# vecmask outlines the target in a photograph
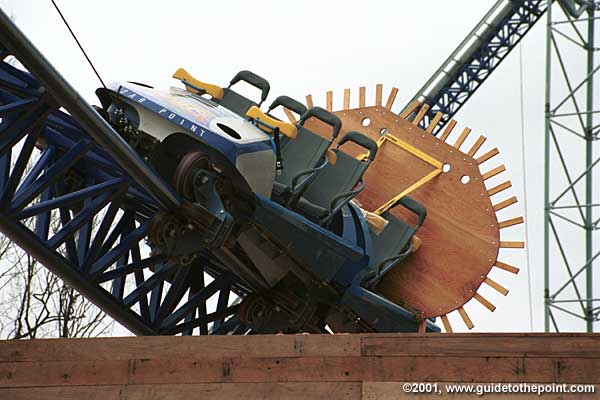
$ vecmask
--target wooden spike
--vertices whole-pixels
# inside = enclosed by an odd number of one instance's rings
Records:
[[[348,110],[350,107],[350,98],[351,90],[349,89],[345,89],[344,92],[343,108],[344,110]]]
[[[462,306],[458,308],[458,312],[468,328],[470,330],[474,328],[474,325],[469,317],[467,313]]]
[[[425,104],[420,108],[420,109],[414,120],[412,122],[413,125],[417,126],[421,121],[424,117],[429,109],[429,105]]]
[[[519,268],[515,267],[499,261],[496,261],[495,265],[496,267],[506,271],[514,274],[518,274],[520,270]]]
[[[312,95],[311,96],[310,94],[306,96],[306,102],[308,109],[312,108],[314,107]]]
[[[398,88],[394,87],[391,90],[385,106],[386,109],[391,110],[391,109],[396,98],[398,92]]]
[[[489,310],[493,312],[495,311],[496,307],[490,302],[482,296],[477,293],[475,293],[474,297],[475,299]]]
[[[419,325],[418,329],[418,333],[424,334],[425,333],[426,333],[427,320],[425,318]]]
[[[328,91],[326,94],[326,107],[327,111],[333,111],[333,93],[332,91]]]
[[[476,141],[469,151],[466,153],[470,156],[473,157],[475,154],[481,147],[485,142],[486,141],[486,137],[482,136],[480,136]]]
[[[484,281],[486,284],[501,294],[505,296],[507,295],[509,291],[501,285],[494,281],[488,277],[486,277]]]
[[[363,86],[359,88],[359,108],[364,108],[366,105],[366,88]]]
[[[451,133],[456,125],[457,123],[457,121],[453,119],[452,120],[448,122],[444,131],[440,137],[439,138],[440,140],[445,141]]]
[[[292,112],[287,108],[284,107],[284,111],[289,121],[293,124],[294,124],[297,122],[296,118]]]
[[[524,248],[525,246],[524,242],[520,241],[500,241],[500,247],[503,248]]]
[[[497,148],[493,148],[481,156],[476,159],[477,164],[481,164],[495,156],[499,154],[499,150]]]
[[[375,105],[377,106],[381,106],[382,104],[382,95],[383,85],[381,84],[377,84],[376,87],[376,96]]]
[[[465,128],[457,140],[453,147],[457,148],[457,149],[461,147],[464,142],[467,138],[471,131],[471,128],[467,128],[469,127]]]
[[[438,111],[430,123],[426,131],[429,133],[433,133],[433,131],[440,121],[443,116],[443,113]]]
[[[445,329],[446,333],[453,333],[453,330],[449,321],[447,315],[442,315],[441,318],[443,324]]]
[[[491,178],[505,171],[506,169],[504,165],[500,165],[500,166],[493,169],[482,175],[484,181]]]
[[[517,199],[516,196],[514,196],[497,204],[493,206],[495,212],[503,209],[513,204],[517,203]]]
[[[419,107],[421,103],[417,100],[414,100],[404,111],[399,114],[400,117],[406,119],[411,114]]]
[[[511,187],[512,185],[511,181],[507,181],[494,187],[489,190],[488,191],[489,196],[492,196],[505,190]]]
[[[523,217],[516,217],[499,223],[499,229],[503,229],[509,227],[520,224],[522,224],[524,221]]]

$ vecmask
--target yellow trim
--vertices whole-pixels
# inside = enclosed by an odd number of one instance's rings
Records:
[[[440,169],[436,169],[412,185],[396,196],[374,211],[375,214],[380,215],[388,211],[395,202],[423,185],[431,180],[443,171]]]
[[[326,153],[327,161],[328,159],[328,164],[333,165],[335,165],[337,161],[337,153],[330,149],[328,149]]]
[[[202,82],[198,80],[193,77],[183,68],[179,68],[173,75],[172,77],[179,80],[184,82],[188,82],[193,85],[203,90],[208,94],[214,99],[219,100],[223,97],[224,93],[223,89],[219,86]],[[197,90],[189,86],[185,86],[187,90],[193,93],[199,94]]]
[[[404,150],[429,164],[435,168],[434,170],[406,189],[394,197],[374,211],[375,214],[380,215],[388,211],[395,202],[428,182],[434,178],[442,172],[443,163],[438,160],[406,142],[390,134],[386,134],[379,139],[377,143],[378,147],[381,147],[385,142],[387,140],[400,147]],[[361,155],[356,158],[362,159],[365,155]]]
[[[246,113],[246,116],[253,119],[258,120],[268,125],[273,128],[279,128],[279,131],[288,137],[294,139],[297,135],[297,129],[294,125],[276,119],[266,114],[262,111],[256,106],[252,106]],[[257,124],[259,128],[268,133],[272,133],[272,129],[268,127],[261,124]]]
[[[411,154],[412,154],[435,167],[435,168],[442,169],[443,163],[434,158],[415,147],[393,136],[393,135],[388,134],[382,137],[383,141],[388,140],[402,148]]]

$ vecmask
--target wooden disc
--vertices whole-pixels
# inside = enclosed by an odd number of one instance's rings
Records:
[[[475,159],[416,126],[383,107],[376,106],[334,112],[344,122],[340,138],[347,131],[360,131],[376,141],[384,134],[392,135],[413,146],[448,166],[450,171],[442,173],[410,194],[427,209],[428,216],[418,235],[422,242],[420,249],[387,274],[375,290],[386,298],[426,317],[441,316],[459,308],[474,296],[496,261],[500,244],[498,221],[477,163]],[[375,161],[370,167],[365,176],[366,187],[357,199],[365,210],[373,211],[434,170],[433,166],[411,154],[387,139],[380,147]],[[306,126],[327,138],[331,130],[318,121],[310,120]],[[392,213],[410,223],[416,223],[415,215],[398,205]],[[343,150],[353,155],[364,154],[364,150],[353,144],[343,145]]]

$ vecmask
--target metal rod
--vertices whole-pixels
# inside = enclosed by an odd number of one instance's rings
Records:
[[[585,203],[590,205],[593,201],[593,141],[593,120],[594,80],[595,42],[595,24],[593,19],[595,16],[595,11],[593,7],[588,7],[588,13],[589,17],[588,26],[587,55],[587,70],[588,74],[587,89],[587,97],[586,108],[588,113],[586,119],[586,165],[589,169],[586,176],[586,198]],[[593,298],[593,261],[592,256],[594,248],[592,238],[593,232],[590,224],[593,218],[593,208],[586,208],[586,218],[587,224],[585,228],[586,254],[586,259],[590,260],[586,270],[586,292],[589,299]],[[585,303],[587,308],[586,317],[587,332],[593,332],[594,328],[592,312],[593,305],[593,301],[589,301]]]
[[[550,159],[550,139],[551,117],[550,111],[551,91],[551,70],[552,48],[552,4],[549,4],[547,10],[546,47],[546,77],[545,100],[545,135],[544,139],[545,143],[544,178],[544,329],[546,333],[550,331],[550,308],[549,297],[550,283],[549,242],[550,220]]]
[[[4,12],[0,9],[0,35],[2,42],[28,71],[35,76],[60,104],[64,108],[68,110],[75,119],[98,144],[110,150],[116,162],[123,168],[139,183],[154,196],[161,206],[167,209],[177,209],[180,205],[180,200],[171,188],[155,173],[149,167],[110,126],[79,94],[58,72],[16,26]]]

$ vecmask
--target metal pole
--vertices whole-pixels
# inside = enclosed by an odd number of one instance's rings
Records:
[[[545,150],[544,173],[544,328],[545,332],[550,332],[550,327],[549,285],[550,263],[549,256],[550,204],[550,139],[551,117],[550,109],[551,93],[551,75],[552,43],[552,5],[550,2],[547,9],[547,27],[546,50],[546,78],[545,101]]]
[[[595,41],[594,37],[595,31],[595,13],[594,6],[589,6],[588,15],[588,25],[587,56],[587,71],[588,79],[587,83],[586,124],[586,167],[588,168],[592,165],[593,151],[593,114],[594,84],[594,53]],[[592,223],[593,219],[593,209],[589,206],[586,210],[585,238],[586,244],[586,261],[588,264],[586,267],[586,291],[588,300],[593,298],[593,262],[592,258],[593,250],[593,243],[592,239],[593,235]],[[593,169],[590,168],[586,175],[586,204],[591,204],[593,201]],[[587,332],[594,332],[592,312],[593,306],[593,301],[589,300],[586,303],[586,316]]]

